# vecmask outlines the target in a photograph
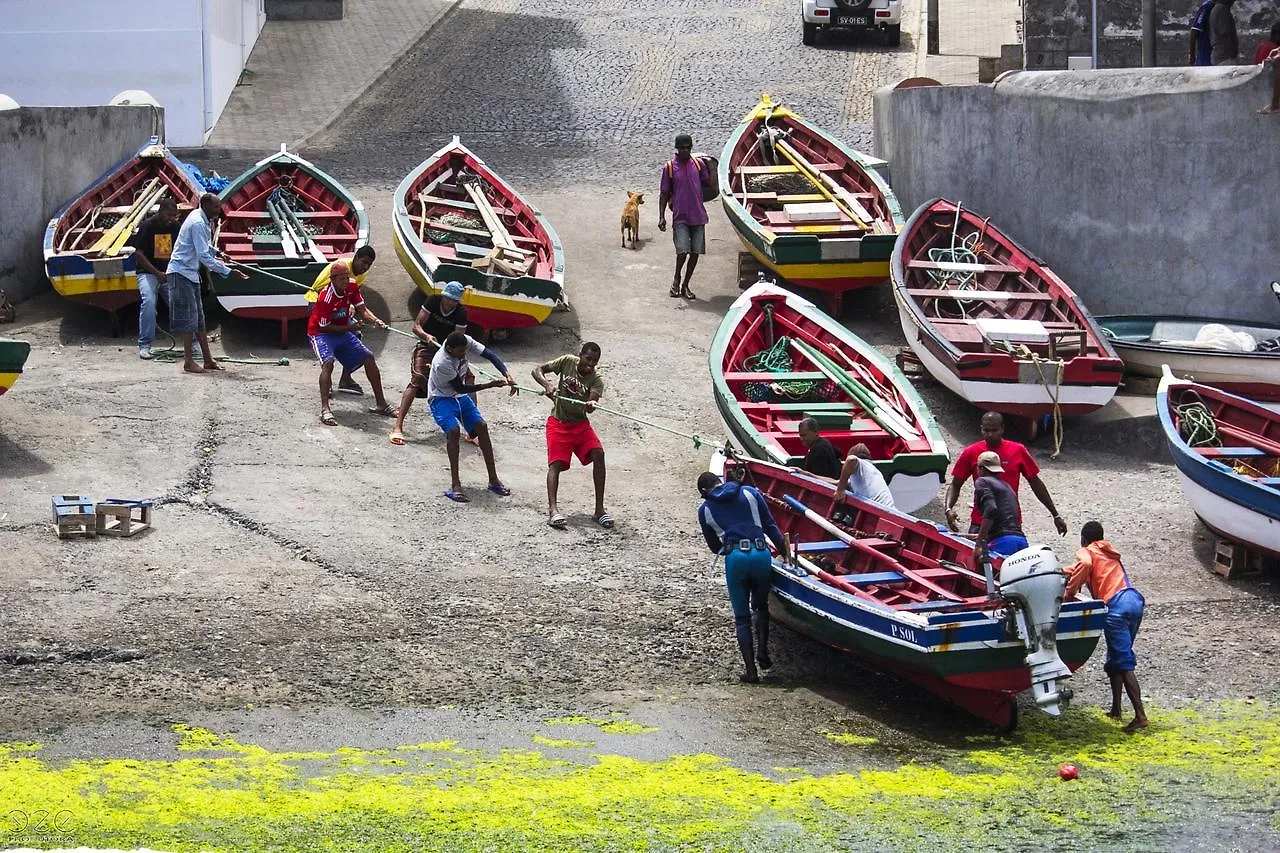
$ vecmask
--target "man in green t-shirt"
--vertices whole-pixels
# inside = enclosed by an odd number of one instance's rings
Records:
[[[567,527],[567,518],[558,511],[557,498],[559,474],[570,467],[572,457],[576,455],[581,465],[592,464],[596,500],[593,519],[604,528],[612,528],[615,523],[603,507],[606,476],[604,450],[587,417],[604,391],[604,381],[596,371],[601,352],[597,343],[587,342],[582,345],[579,355],[565,355],[534,368],[531,375],[544,389],[545,395],[554,401],[553,410],[546,423],[548,462],[547,488],[549,503],[549,525],[557,530]],[[559,374],[558,382],[554,383],[548,378],[547,373]]]

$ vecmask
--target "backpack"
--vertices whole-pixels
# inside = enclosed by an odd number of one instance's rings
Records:
[[[718,173],[718,160],[714,156],[704,153],[698,152],[691,155],[701,175],[704,170],[709,170],[710,181],[702,185],[702,195],[704,203],[715,200],[720,193]],[[671,160],[665,165],[669,177],[674,177],[675,160]]]

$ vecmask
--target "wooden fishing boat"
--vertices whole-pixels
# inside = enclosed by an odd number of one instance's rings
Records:
[[[139,300],[136,263],[128,243],[140,223],[154,210],[157,203],[165,196],[176,201],[182,216],[195,208],[203,191],[166,147],[154,137],[130,157],[110,169],[54,215],[44,231],[43,250],[46,273],[55,290],[64,297],[109,311],[115,323],[115,311]]]
[[[369,240],[368,218],[363,204],[335,179],[281,145],[279,152],[260,161],[230,183],[221,194],[224,216],[216,230],[215,243],[232,261],[256,267],[265,272],[248,271],[249,279],[213,277],[213,287],[222,308],[237,316],[280,321],[282,345],[287,343],[287,321],[308,317],[311,308],[305,292],[328,262],[352,254]]]
[[[0,338],[0,396],[4,395],[16,382],[23,371],[24,366],[30,352],[30,344],[24,341],[7,338]]]
[[[945,443],[933,418],[912,385],[888,359],[806,299],[766,281],[752,286],[730,306],[711,345],[709,363],[717,406],[733,443],[750,456],[787,465],[799,465],[807,451],[796,432],[799,422],[810,415],[819,421],[821,435],[831,441],[843,458],[856,443],[866,443],[899,508],[912,513],[936,497],[948,462]]]
[[[747,113],[728,139],[718,168],[724,210],[747,250],[763,265],[789,283],[822,291],[832,313],[837,313],[841,295],[850,290],[879,283],[888,279],[890,254],[903,222],[900,204],[871,160],[765,96]]]
[[[1184,494],[1203,523],[1219,535],[1254,549],[1280,557],[1280,413],[1210,386],[1177,378],[1166,368],[1157,392],[1157,410]]]
[[[810,637],[901,676],[999,726],[1010,728],[1017,722],[1016,694],[1033,687],[1038,706],[1055,715],[1069,697],[1068,676],[1090,658],[1105,624],[1105,603],[1080,596],[1057,605],[1066,581],[1050,549],[1029,548],[993,565],[990,583],[984,567],[976,567],[972,542],[939,531],[933,524],[848,495],[829,521],[835,495],[832,483],[755,459],[729,461],[727,473],[761,489],[780,528],[791,540],[797,557],[794,569],[774,559],[771,616]]]
[[[1122,379],[1123,365],[1098,325],[1071,289],[1048,267],[976,213],[948,200],[936,199],[917,208],[898,239],[891,259],[894,291],[904,335],[920,363],[943,385],[980,408],[1017,415],[1036,416],[1057,411],[1063,414],[1082,414],[1108,404]]]
[[[546,217],[455,137],[402,180],[394,195],[393,242],[401,263],[425,294],[437,293],[452,279],[466,286],[464,300],[473,332],[534,326],[544,321],[559,302],[563,303],[564,261],[560,240]]]
[[[1213,348],[1213,336],[1202,334],[1207,326],[1226,327],[1232,333],[1249,335],[1257,342],[1280,339],[1280,325],[1173,315],[1109,315],[1097,317],[1097,322],[1124,363],[1126,372],[1138,376],[1161,377],[1163,365],[1168,365],[1175,376],[1194,380],[1250,399],[1280,403],[1280,348],[1270,351],[1231,351]]]

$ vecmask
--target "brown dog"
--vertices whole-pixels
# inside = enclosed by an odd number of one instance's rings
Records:
[[[627,191],[628,199],[622,210],[621,219],[622,247],[627,247],[627,240],[631,240],[631,248],[635,249],[635,242],[638,238],[639,218],[639,205],[643,204],[643,193]]]

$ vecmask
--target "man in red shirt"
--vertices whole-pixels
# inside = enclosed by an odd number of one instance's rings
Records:
[[[1003,470],[997,475],[1017,493],[1021,478],[1025,477],[1034,494],[1051,514],[1058,533],[1065,536],[1067,529],[1066,522],[1058,513],[1047,488],[1039,477],[1039,467],[1023,444],[1003,438],[1004,424],[1002,415],[996,412],[987,412],[981,418],[981,431],[983,440],[966,447],[956,459],[945,501],[947,523],[953,531],[959,531],[959,520],[955,508],[963,482],[976,478],[978,457],[982,452],[992,451],[999,457]],[[976,504],[972,510],[969,534],[977,533],[981,528],[982,514]]]
[[[372,313],[365,304],[359,288],[352,279],[353,270],[343,263],[336,263],[331,266],[330,281],[319,291],[308,322],[308,333],[315,353],[321,364],[319,383],[321,402],[320,422],[331,427],[337,422],[330,409],[333,367],[335,359],[349,372],[364,367],[375,397],[375,406],[369,409],[370,413],[394,416],[396,411],[385,398],[376,361],[372,353],[354,332],[361,324],[352,312],[359,309],[364,319],[381,329],[386,329],[386,324]],[[358,275],[365,271],[372,258],[362,265],[366,257],[358,257],[353,261],[354,273]]]

